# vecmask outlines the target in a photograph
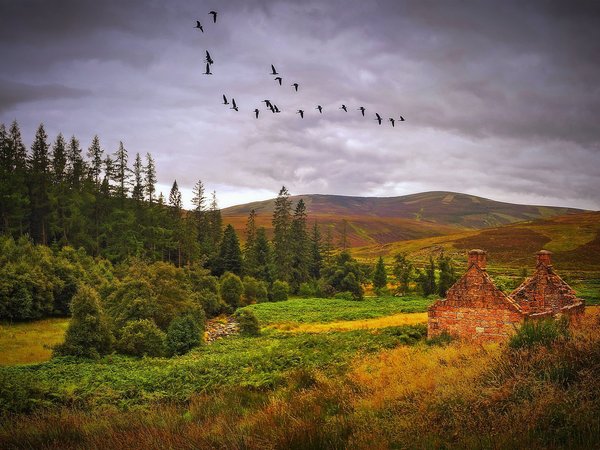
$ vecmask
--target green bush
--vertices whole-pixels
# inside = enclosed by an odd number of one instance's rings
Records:
[[[198,301],[202,307],[207,317],[215,317],[224,312],[227,306],[220,298],[217,293],[212,292],[208,290],[203,290],[195,294],[195,297]]]
[[[509,342],[509,347],[514,349],[527,348],[531,348],[538,345],[549,346],[555,342],[562,340],[568,339],[569,335],[568,324],[568,319],[564,316],[557,320],[551,318],[540,320],[528,320],[524,322],[515,335],[512,336]]]
[[[310,283],[304,282],[306,283],[301,283],[299,290],[299,295],[304,298],[308,298],[315,297],[316,295],[316,290],[314,285]]]
[[[250,304],[254,302],[259,303],[264,302],[268,300],[268,292],[266,284],[262,281],[256,279],[252,277],[247,276],[243,278],[244,291],[245,303]]]
[[[239,328],[241,335],[256,336],[260,335],[260,326],[258,320],[255,315],[251,310],[241,309],[236,312],[235,317],[239,325]]]
[[[85,285],[80,285],[71,303],[72,316],[65,337],[65,341],[54,349],[54,356],[78,356],[96,358],[110,352],[113,344],[113,338],[108,321],[103,312],[98,295],[94,289]]]
[[[334,299],[349,300],[355,300],[355,297],[352,292],[344,291],[346,292],[340,292],[336,293],[333,297]]]
[[[242,295],[244,291],[244,286],[240,278],[236,275],[232,273],[228,272],[222,276],[221,281],[220,290],[221,296],[225,303],[229,306],[234,309],[239,307]]]
[[[143,319],[129,322],[125,325],[121,331],[121,336],[117,344],[117,348],[120,353],[136,356],[161,356],[164,354],[165,340],[165,335],[152,320]]]
[[[198,346],[203,342],[204,322],[198,320],[190,314],[186,314],[177,317],[172,321],[168,328],[165,341],[167,353],[171,356],[184,354],[193,348]]]
[[[276,302],[288,300],[289,291],[289,287],[288,283],[283,281],[278,280],[273,283],[271,291],[271,297],[273,302]]]

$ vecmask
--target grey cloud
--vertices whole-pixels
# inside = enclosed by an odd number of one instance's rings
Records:
[[[57,84],[34,85],[4,80],[0,80],[0,112],[10,109],[15,106],[25,102],[35,102],[47,100],[74,99],[83,97],[89,93],[88,91]]]

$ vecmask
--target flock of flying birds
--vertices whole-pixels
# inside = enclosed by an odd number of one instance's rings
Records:
[[[208,50],[206,50],[206,55],[205,59],[206,65],[206,69],[203,75],[212,75],[211,68],[214,62]],[[265,104],[267,109],[276,114],[281,112],[278,106],[269,99],[266,99],[261,102]],[[282,87],[283,79],[272,63],[270,75],[274,76],[274,80]],[[229,102],[225,94],[223,94],[223,105],[231,105],[230,109],[232,109],[237,112],[239,109],[234,98]],[[391,118],[387,118],[394,128],[396,121],[403,122],[406,120],[401,115],[399,119]],[[218,14],[215,10],[208,13],[212,18],[213,23],[216,24]],[[384,119],[376,111],[375,115],[375,119],[380,126]],[[204,28],[198,19],[195,28],[204,33]],[[299,89],[299,83],[295,82],[290,85],[296,93]],[[303,120],[305,112],[303,109],[298,109],[296,112]],[[356,109],[361,112],[364,118],[366,109],[363,105]],[[339,109],[347,113],[349,108],[343,103]],[[257,108],[253,111],[256,119],[259,119],[260,110]],[[315,109],[321,114],[323,113],[323,106],[317,105]]]

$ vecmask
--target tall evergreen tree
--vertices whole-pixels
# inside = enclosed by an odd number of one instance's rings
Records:
[[[210,207],[206,214],[207,225],[206,226],[206,233],[202,240],[202,253],[208,257],[208,267],[210,267],[212,271],[218,270],[218,261],[220,244],[222,239],[222,219],[221,212],[219,208],[215,191],[212,192]]]
[[[17,237],[25,233],[29,228],[29,216],[30,194],[27,181],[28,181],[27,152],[22,141],[20,130],[17,122],[13,121],[8,131],[5,135],[2,153],[2,170],[0,182],[0,229]]]
[[[249,214],[246,226],[246,240],[244,248],[244,268],[247,273],[251,273],[255,269],[256,265],[255,243],[256,241],[256,212],[253,208]]]
[[[452,260],[450,257],[446,256],[442,253],[438,260],[439,278],[438,287],[437,285],[438,292],[441,297],[445,298],[448,290],[456,281],[458,278],[456,274]]]
[[[373,273],[373,286],[378,293],[387,286],[387,275],[385,270],[385,266],[382,257],[380,256],[377,263]]]
[[[54,240],[58,240],[63,244],[68,244],[67,227],[66,220],[69,208],[69,187],[67,177],[67,152],[66,143],[61,133],[59,133],[53,146],[51,163],[52,173],[52,187],[49,194],[51,207],[50,224],[51,235]]]
[[[315,280],[320,278],[323,261],[322,250],[321,235],[317,221],[315,220],[312,228],[312,232],[310,238],[309,266],[309,276]]]
[[[197,235],[201,250],[208,255],[209,253],[206,248],[206,242],[210,233],[209,226],[209,220],[206,208],[206,198],[204,185],[201,180],[198,180],[194,186],[192,191],[193,197],[192,196],[193,214],[196,226],[196,235]]]
[[[84,178],[85,170],[86,170],[85,163],[82,156],[82,150],[78,141],[75,136],[72,136],[69,142],[67,153],[67,175],[70,187],[78,191]]]
[[[297,293],[301,284],[309,280],[309,245],[306,222],[307,220],[306,207],[303,199],[299,199],[295,209],[290,229],[291,270],[290,279],[290,285],[292,292]]]
[[[114,178],[116,183],[116,196],[121,202],[121,206],[124,206],[124,201],[129,191],[130,179],[130,173],[131,171],[128,167],[128,154],[122,142],[119,142],[119,147],[115,154],[114,165],[114,170],[115,174]]]
[[[153,204],[155,200],[155,187],[157,180],[156,170],[155,166],[155,162],[150,153],[146,153],[146,165],[144,171],[145,178],[144,183],[145,191],[149,204]]]
[[[219,256],[219,268],[216,275],[221,275],[226,272],[230,272],[240,276],[242,271],[242,256],[239,241],[236,233],[232,225],[228,224],[224,231]]]
[[[51,163],[52,169],[52,177],[55,184],[61,183],[65,180],[66,176],[67,162],[67,154],[66,143],[61,133],[59,133],[53,146],[52,151],[52,159]]]
[[[261,227],[257,230],[254,248],[254,252],[256,260],[255,266],[249,274],[254,277],[268,283],[273,283],[272,253],[270,245],[267,237],[265,227]]]
[[[435,264],[433,260],[432,256],[429,257],[429,263],[424,270],[422,270],[419,274],[417,281],[422,291],[423,295],[428,296],[434,294],[437,290],[435,272]]]
[[[31,155],[29,161],[29,186],[31,206],[30,227],[32,236],[35,242],[48,245],[48,217],[50,213],[50,203],[48,192],[50,185],[50,168],[49,145],[47,142],[47,135],[41,123],[36,132],[35,138],[31,148]]]
[[[139,153],[136,153],[136,155],[133,166],[133,181],[132,198],[135,202],[137,206],[140,206],[144,199],[144,192],[143,165],[141,157]]]
[[[274,252],[274,262],[276,270],[276,278],[284,281],[288,281],[290,277],[291,267],[290,234],[291,220],[291,201],[289,198],[290,194],[284,185],[281,189],[275,202],[272,222],[274,230],[273,240]]]
[[[407,257],[406,253],[400,253],[395,256],[394,259],[393,273],[396,279],[397,285],[396,291],[403,295],[407,293],[409,289],[410,282],[413,276],[413,272],[414,268],[412,263]]]
[[[101,173],[102,175],[102,168],[104,163],[103,154],[104,152],[100,145],[99,137],[96,134],[93,139],[90,147],[88,148],[87,155],[90,161],[90,165],[89,169],[90,177],[93,181],[95,185],[97,190],[99,191],[102,180]]]
[[[182,265],[182,248],[185,230],[183,226],[182,212],[183,208],[182,197],[177,184],[176,179],[172,186],[169,196],[169,205],[171,213],[171,217],[177,256],[177,263],[180,268]]]

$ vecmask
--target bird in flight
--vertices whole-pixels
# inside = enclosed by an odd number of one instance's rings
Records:
[[[378,114],[380,113],[376,113],[376,119],[374,120],[377,120],[379,125],[381,125],[382,121],[382,119],[380,115]]]
[[[204,74],[207,75],[212,75],[212,73],[210,71],[210,65],[207,61],[206,66],[206,70]]]
[[[320,113],[322,114],[322,109],[323,109],[321,105],[318,105],[316,108],[319,112]]]
[[[360,111],[361,111],[363,118],[365,115],[365,108],[362,106],[357,109]]]
[[[199,20],[195,21],[197,22],[196,27],[194,27],[200,29],[201,32],[204,32],[203,28]]]
[[[232,109],[236,111],[240,111],[239,110],[234,98],[232,98],[232,107],[229,109]]]
[[[256,119],[258,119],[259,115],[259,109],[255,109],[254,111]]]
[[[274,65],[271,65],[272,72],[270,73],[273,75],[278,75],[278,73],[275,68]]]
[[[213,22],[216,23],[217,17],[217,12],[215,11],[210,11],[209,14],[213,16]]]
[[[213,64],[214,62],[211,57],[209,52],[208,51],[207,49],[206,52],[206,62],[209,64]]]
[[[299,84],[297,83],[292,83],[294,84],[290,85],[294,87],[296,92],[298,91]]]
[[[346,112],[347,112],[347,108],[346,105],[342,104],[340,108],[341,109],[345,111]]]
[[[272,108],[272,102],[271,104],[270,100],[266,99],[266,100],[261,101],[265,103],[267,108]]]
[[[391,121],[392,127],[395,127],[395,119],[393,118],[389,118],[390,123]]]
[[[273,107],[273,112],[275,113],[279,113],[281,112],[277,106],[278,105],[273,105],[274,109]]]
[[[405,121],[404,117],[402,116],[400,116],[400,121]]]
[[[229,103],[225,95],[223,93],[223,103],[224,105],[228,105]]]
[[[300,109],[300,110],[297,111],[297,113],[299,113],[302,119],[304,115],[304,111]]]
[[[273,78],[280,83],[279,84],[281,87],[282,83],[282,77],[278,77],[280,76]]]

